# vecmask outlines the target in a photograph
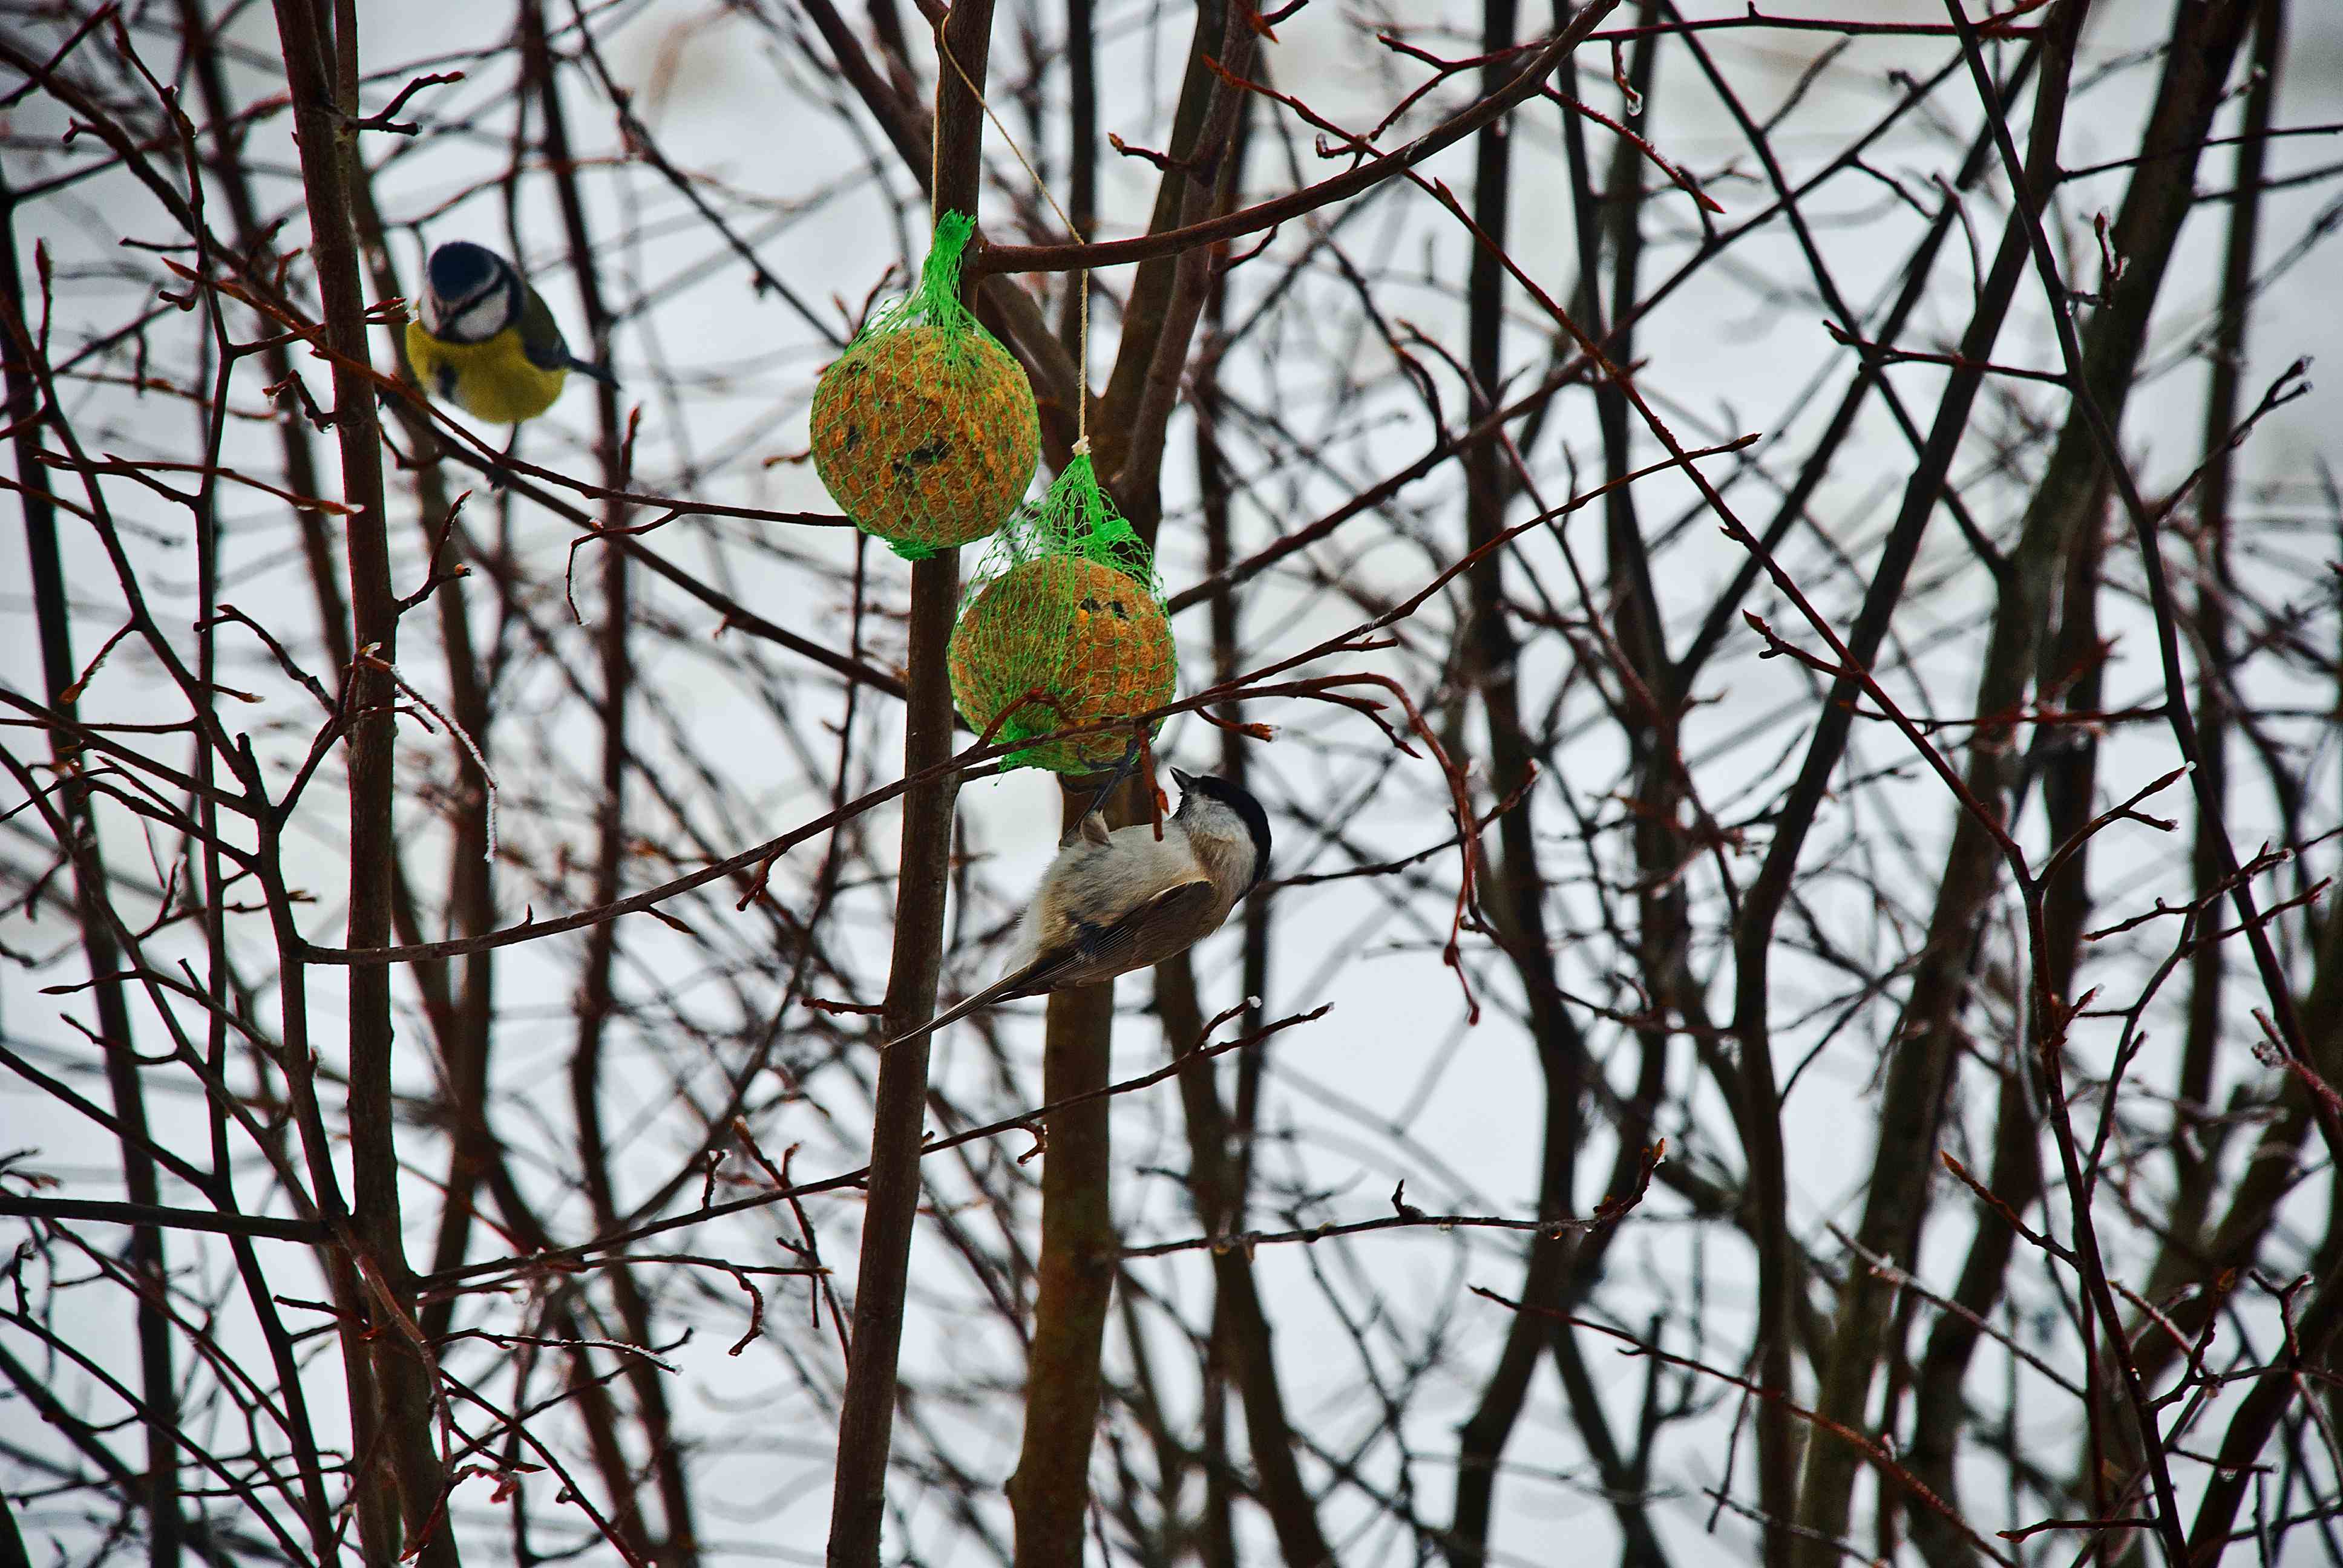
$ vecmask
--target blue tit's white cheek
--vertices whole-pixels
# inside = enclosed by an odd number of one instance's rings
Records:
[[[447,325],[438,334],[463,342],[481,342],[495,335],[508,324],[508,316],[504,300],[498,291],[492,292],[459,310]]]

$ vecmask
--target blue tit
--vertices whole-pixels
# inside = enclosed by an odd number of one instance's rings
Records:
[[[477,418],[496,423],[518,423],[543,414],[558,397],[571,369],[616,385],[609,370],[573,356],[545,302],[504,257],[473,243],[457,241],[436,247],[427,260],[419,320],[410,321],[406,329],[407,353],[417,381],[435,397],[451,402]]]

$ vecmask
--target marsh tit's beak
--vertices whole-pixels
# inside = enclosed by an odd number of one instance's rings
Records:
[[[1172,767],[1170,771],[1184,795],[1192,791],[1197,782],[1196,776],[1176,767]]]

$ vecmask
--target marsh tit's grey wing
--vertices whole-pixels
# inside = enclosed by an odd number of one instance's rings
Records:
[[[1166,945],[1167,933],[1195,933],[1214,904],[1217,893],[1210,879],[1197,879],[1168,887],[1105,926],[1078,925],[1075,940],[1038,956],[1032,962],[1001,983],[1017,987],[1010,995],[1032,995],[1103,981],[1165,957],[1190,944],[1184,936]]]
[[[1161,963],[1199,939],[1220,895],[1206,878],[1171,886],[1104,927],[1076,920],[1071,943],[1064,941],[918,1028],[882,1041],[879,1050],[918,1039],[995,1003],[1111,980],[1149,963]]]
[[[1145,964],[1157,961],[1189,944],[1184,939],[1165,949],[1164,934],[1194,932],[1216,900],[1212,883],[1200,879],[1168,888],[1105,927],[1078,924],[1076,939],[1046,953],[917,1029],[880,1043],[880,1050],[921,1038],[994,1003],[1106,980]]]
[[[1037,956],[1029,963],[920,1027],[880,1043],[880,1050],[921,1038],[995,1003],[1102,981],[1164,957],[1188,944],[1183,939],[1164,950],[1164,933],[1194,931],[1214,904],[1216,892],[1211,881],[1200,879],[1169,887],[1105,927],[1076,922],[1074,940]]]

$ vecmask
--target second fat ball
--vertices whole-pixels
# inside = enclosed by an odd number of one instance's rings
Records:
[[[1001,768],[1041,767],[1064,773],[1091,773],[1114,759],[1133,719],[1170,702],[1177,687],[1177,648],[1150,549],[1099,487],[1091,456],[1078,450],[1041,503],[1022,509],[1000,533],[973,574],[946,655],[955,703],[979,733],[1020,748],[1002,759]],[[1044,739],[1057,731],[1108,725],[1085,735]]]

